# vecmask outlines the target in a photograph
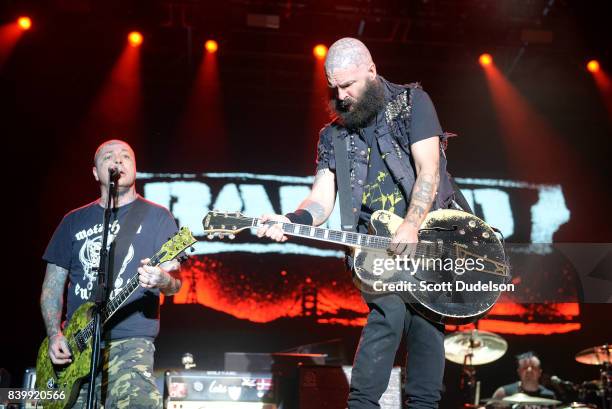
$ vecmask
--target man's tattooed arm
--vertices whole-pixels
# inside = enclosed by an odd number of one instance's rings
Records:
[[[163,271],[164,279],[162,285],[160,285],[160,290],[164,295],[169,296],[176,294],[180,290],[182,286],[182,282],[179,276],[180,268],[180,264],[177,260],[172,260],[162,264],[160,267]]]
[[[60,327],[63,304],[63,297],[65,285],[68,275],[68,270],[51,263],[47,264],[47,266],[40,300],[41,310],[47,333],[49,338],[62,332]]]
[[[334,207],[336,194],[335,187],[335,175],[327,168],[318,171],[316,175],[310,195],[302,202],[298,208],[306,210],[313,216],[313,224],[316,226],[320,225],[326,221]]]
[[[431,207],[437,192],[440,176],[439,165],[440,161],[439,152],[440,146],[438,137],[431,137],[417,142],[411,145],[411,152],[414,159],[414,163],[417,177],[412,192],[408,210],[405,218],[404,223],[414,228],[418,229],[421,225]]]
[[[307,199],[300,204],[299,209],[303,209],[308,211],[312,215],[313,219],[313,224],[318,225],[322,224],[327,219],[324,207],[320,203]]]
[[[427,173],[423,172],[419,174],[414,185],[411,197],[410,204],[405,220],[405,222],[409,223],[418,229],[432,205],[437,189],[439,181],[439,172],[437,171],[432,173]]]

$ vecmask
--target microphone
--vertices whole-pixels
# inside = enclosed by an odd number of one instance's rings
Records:
[[[563,380],[557,376],[556,375],[552,375],[550,378],[550,381],[554,384],[574,387],[574,383],[573,383],[570,381]]]
[[[111,167],[107,170],[109,170],[109,180],[113,182],[116,182],[120,177],[120,172],[118,168],[114,167]]]

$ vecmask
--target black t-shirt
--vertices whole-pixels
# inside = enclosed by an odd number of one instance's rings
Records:
[[[368,146],[368,172],[363,192],[359,223],[360,231],[366,229],[372,213],[378,210],[386,210],[404,218],[407,212],[410,198],[406,198],[403,191],[393,178],[389,169],[380,151],[374,131],[379,123],[384,120],[384,112],[380,112],[370,125],[358,132]],[[411,145],[425,139],[443,134],[433,103],[427,93],[420,88],[416,88],[411,91],[413,102],[409,136]]]
[[[67,321],[82,303],[92,300],[97,282],[97,270],[102,239],[104,209],[96,201],[87,205],[69,212],[63,219],[54,233],[43,256],[45,261],[69,270],[69,281],[67,293]],[[141,259],[148,258],[155,254],[160,248],[177,230],[176,222],[167,209],[139,197],[137,200],[143,201],[149,209],[138,229],[121,265],[114,266],[114,282],[111,299],[118,293],[132,276],[136,274]],[[159,330],[159,289],[145,289],[139,286],[131,296],[109,321],[105,329],[105,338],[116,339],[135,337],[155,338]],[[110,246],[118,234],[130,209],[135,201],[112,212],[108,242]]]
[[[506,397],[520,392],[530,396],[539,397],[550,399],[555,399],[555,393],[541,385],[539,385],[538,391],[529,391],[522,389],[519,382],[515,382],[515,383],[507,385],[502,386]],[[523,405],[522,408],[527,409],[537,409],[548,408],[551,406],[537,405]]]

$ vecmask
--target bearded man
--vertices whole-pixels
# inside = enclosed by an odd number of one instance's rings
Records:
[[[360,40],[343,37],[330,47],[325,63],[325,71],[331,95],[329,103],[335,118],[321,130],[318,143],[317,170],[312,190],[296,211],[285,215],[263,215],[261,219],[285,223],[289,222],[318,226],[325,222],[334,208],[337,190],[349,184],[353,226],[342,225],[345,230],[367,232],[371,214],[379,209],[393,212],[404,220],[393,236],[389,251],[396,254],[414,254],[419,228],[430,210],[449,207],[454,201],[455,194],[446,170],[446,162],[440,142],[444,136],[431,100],[418,84],[403,86],[390,83],[379,75],[368,49]],[[405,394],[410,408],[437,408],[441,395],[444,366],[443,326],[430,322],[421,316],[397,294],[363,294],[370,310],[354,360],[348,403],[350,409],[380,408],[379,401],[388,384],[396,353],[402,337],[406,336],[407,358]],[[262,225],[257,234],[280,242],[288,240],[279,224]],[[343,180],[336,171],[337,154],[347,155],[349,167],[347,180]],[[335,152],[335,146],[346,146],[342,152]],[[335,143],[335,137],[342,141],[341,145]]]

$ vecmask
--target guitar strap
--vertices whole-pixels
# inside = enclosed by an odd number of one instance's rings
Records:
[[[454,197],[453,204],[460,209],[471,214],[475,214],[471,208],[467,200],[461,191],[453,177],[449,175],[449,179],[452,186],[454,190]]]
[[[352,195],[350,181],[350,173],[348,155],[348,138],[343,136],[336,126],[332,125],[331,130],[331,137],[333,142],[336,167],[336,179],[337,181],[342,231],[355,231],[356,223],[356,218],[353,211],[352,200]]]
[[[145,201],[139,195],[133,203],[125,216],[118,235],[113,242],[109,253],[110,261],[108,279],[108,285],[111,290],[114,289],[114,283],[116,274],[121,270],[123,262],[127,255],[131,245],[137,232],[149,210],[149,206],[147,206]],[[109,290],[108,295],[111,295]]]

